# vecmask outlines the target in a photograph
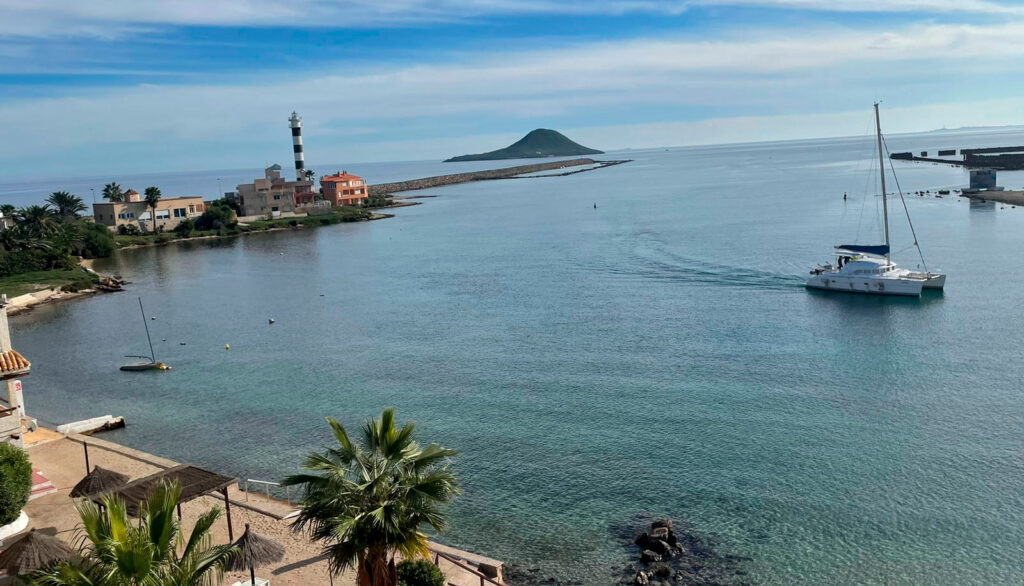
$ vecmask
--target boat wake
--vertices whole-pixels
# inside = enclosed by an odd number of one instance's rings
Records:
[[[633,250],[624,255],[627,261],[591,268],[618,275],[697,285],[758,288],[764,290],[792,290],[805,287],[801,277],[802,269],[794,266],[793,271],[783,272],[768,271],[730,264],[716,263],[676,253],[661,242],[633,240]]]

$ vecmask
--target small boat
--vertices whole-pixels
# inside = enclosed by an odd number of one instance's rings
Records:
[[[139,297],[140,312],[142,313],[142,317],[151,353],[149,356],[129,355],[125,357],[142,359],[142,361],[125,364],[120,367],[121,371],[137,372],[141,371],[158,370],[164,371],[172,368],[162,362],[156,362],[151,339],[141,299]]]
[[[152,360],[147,360],[138,362],[121,365],[120,370],[125,371],[133,371],[160,370],[170,370],[171,367],[162,362],[156,362]],[[149,357],[139,357],[144,359]]]
[[[807,288],[853,293],[883,295],[920,296],[923,289],[943,289],[946,277],[944,273],[928,271],[926,265],[924,272],[902,269],[890,258],[889,224],[884,166],[884,150],[880,125],[879,106],[876,102],[874,106],[881,180],[884,224],[884,245],[867,245],[851,244],[835,246],[837,257],[835,264],[825,264],[812,269],[806,284]],[[923,264],[923,256],[911,222],[910,229]],[[907,210],[908,223],[910,218]],[[903,196],[900,190],[901,201]]]

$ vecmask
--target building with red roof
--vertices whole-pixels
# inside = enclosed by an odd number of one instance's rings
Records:
[[[321,185],[324,199],[330,201],[332,206],[350,206],[362,204],[368,197],[368,187],[362,178],[344,171],[340,171],[336,174],[321,177]]]

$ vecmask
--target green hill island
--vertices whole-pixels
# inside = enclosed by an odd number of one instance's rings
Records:
[[[592,149],[576,143],[557,131],[548,129],[537,129],[530,132],[521,139],[508,147],[485,153],[463,155],[448,159],[444,162],[453,162],[550,157],[603,154],[603,151]]]

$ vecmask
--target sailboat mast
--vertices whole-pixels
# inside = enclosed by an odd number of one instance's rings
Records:
[[[139,298],[140,310],[142,316],[147,336],[147,338],[151,352],[151,361],[155,363],[155,353],[153,349],[152,343],[148,326],[144,312],[141,297]]]
[[[876,122],[876,134],[879,159],[879,167],[881,179],[881,185],[883,206],[884,231],[886,251],[886,260],[890,261],[890,247],[889,226],[887,208],[887,202],[884,165],[884,154],[880,124],[879,103],[875,102],[874,106]]]

